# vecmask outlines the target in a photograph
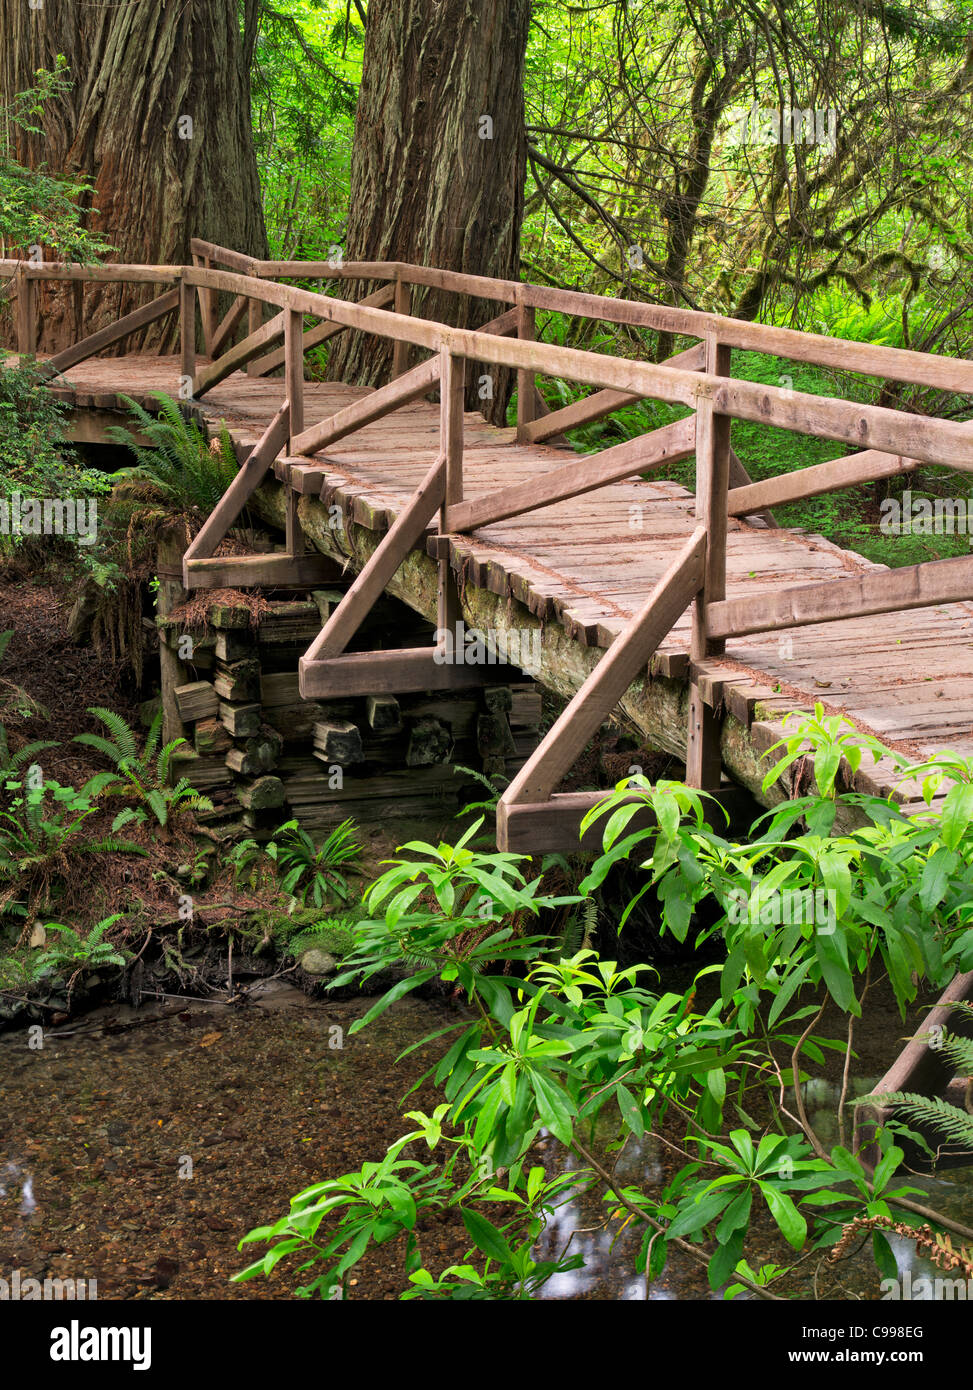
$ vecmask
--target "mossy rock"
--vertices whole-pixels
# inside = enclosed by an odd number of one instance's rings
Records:
[[[261,910],[250,914],[250,928],[262,937],[270,936],[279,950],[294,954],[291,945],[299,936],[302,940],[302,949],[319,949],[341,959],[351,951],[355,938],[350,927],[336,922],[335,918],[353,918],[359,914],[356,910],[329,912],[324,908],[311,907],[288,913],[283,911]]]

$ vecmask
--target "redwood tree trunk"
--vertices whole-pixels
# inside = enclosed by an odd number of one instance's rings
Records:
[[[35,69],[52,67],[58,52],[67,57],[74,86],[64,102],[49,103],[41,116],[42,136],[21,135],[14,155],[26,166],[87,175],[95,186],[86,223],[115,247],[115,261],[188,264],[190,237],[197,236],[258,257],[268,254],[251,130],[248,53],[256,5],[246,0],[248,37],[240,35],[237,0],[127,0],[121,4],[46,3],[34,10],[23,0],[0,0],[0,101],[33,85]],[[39,350],[55,351],[121,316],[161,291],[150,286],[107,285],[86,288],[53,286],[43,291]],[[172,350],[179,330],[174,315],[118,346],[119,352],[136,345],[163,352]]]
[[[351,198],[344,252],[348,260],[396,260],[506,279],[519,279],[519,244],[526,159],[523,84],[530,0],[497,0],[472,6],[468,0],[370,0],[351,169]],[[387,378],[392,361],[389,342],[357,333],[343,335],[330,358],[331,377],[373,385]],[[413,291],[413,312],[425,318],[473,328],[507,307],[416,287]],[[493,402],[479,399],[475,381],[488,367],[470,366],[467,402],[500,419],[510,390],[509,374],[493,369]],[[346,287],[360,296],[365,287]]]

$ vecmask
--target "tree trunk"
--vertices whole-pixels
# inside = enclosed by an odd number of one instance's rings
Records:
[[[505,279],[519,279],[519,245],[526,160],[523,83],[530,0],[501,0],[471,6],[468,0],[370,0],[351,169],[351,199],[344,253],[348,260],[395,260]],[[344,335],[330,357],[331,378],[374,385],[387,378],[393,357],[389,341],[357,333]],[[501,312],[505,306],[415,286],[412,312],[424,318],[472,328]],[[467,404],[501,420],[511,388],[509,373],[471,363],[467,377]],[[478,388],[480,375],[491,373],[492,402]],[[359,298],[365,286],[345,286]]]
[[[241,35],[236,0],[133,0],[109,5],[46,3],[34,10],[23,0],[0,0],[0,101],[33,85],[35,69],[52,67],[57,53],[67,56],[74,88],[64,102],[50,102],[41,115],[42,135],[17,134],[14,153],[21,164],[85,176],[94,184],[86,223],[113,245],[118,262],[188,264],[193,235],[251,254],[266,257],[266,239],[251,129],[248,53],[253,42],[254,4],[247,0],[247,36]],[[120,285],[62,287],[48,285],[40,297],[39,350],[55,352],[142,304],[159,292],[155,287]],[[172,315],[119,345],[116,352],[138,347],[171,352],[179,330]]]

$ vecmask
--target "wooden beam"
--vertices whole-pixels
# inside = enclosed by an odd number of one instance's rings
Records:
[[[442,346],[469,359],[561,376],[567,379],[696,408],[699,399],[712,396],[717,412],[824,438],[905,454],[927,462],[973,472],[973,425],[948,420],[932,419],[881,407],[819,397],[764,384],[710,377],[666,366],[606,357],[596,353],[464,330],[332,299],[323,295],[219,271],[185,270],[192,282],[233,293],[254,293],[257,286],[262,297],[281,308],[293,308],[391,339],[404,339],[438,353]],[[956,361],[953,365],[973,380],[973,364]],[[857,370],[839,354],[828,359],[834,365]],[[839,343],[832,346],[851,351],[856,345]],[[714,320],[722,335],[724,321]],[[694,331],[677,325],[674,331]],[[951,359],[931,359],[939,365]],[[923,354],[904,354],[922,360]]]
[[[729,495],[732,496],[732,489],[750,486],[752,481],[748,473],[732,447],[729,449],[729,481],[731,491]],[[748,510],[743,517],[759,518],[763,520],[766,526],[772,529],[778,529],[778,521],[770,509]]]
[[[210,357],[214,356],[213,348],[216,314],[216,292],[208,288],[199,288],[197,292],[201,327],[203,339],[203,348],[206,355]],[[205,253],[194,257],[194,263],[203,269],[208,269],[211,263],[209,257]]]
[[[973,361],[838,339],[827,336],[692,311],[537,285],[523,286],[496,281],[497,288],[504,286],[511,301],[516,291],[525,292],[535,307],[611,323],[636,325],[700,338],[710,331],[728,346],[802,362],[973,395]],[[489,295],[489,289],[454,286],[460,292]]]
[[[490,320],[475,330],[479,333],[489,333],[501,336],[505,336],[518,333],[520,315],[515,307]]]
[[[213,332],[210,344],[207,349],[208,355],[214,358],[218,357],[235,332],[247,311],[251,301],[246,296],[240,295],[234,301],[218,326]]]
[[[264,320],[264,304],[262,300],[251,297],[248,301],[247,322],[247,337],[256,332],[262,327]],[[266,359],[258,358],[247,363],[245,370],[248,376],[257,376],[262,375],[258,365]],[[278,348],[275,352],[282,352]]]
[[[530,437],[528,431],[534,420],[536,406],[534,398],[535,374],[531,368],[519,367],[517,373],[517,406],[516,437],[519,443],[525,441]],[[535,310],[521,300],[518,304],[516,310],[518,320],[517,335],[520,342],[532,342],[535,338]]]
[[[723,638],[935,605],[973,599],[973,556],[962,556],[891,570],[870,571],[864,574],[815,584],[788,587],[766,596],[754,595],[716,603],[708,609],[709,630],[714,637]]]
[[[285,550],[288,555],[302,555],[308,552],[308,548],[305,535],[301,523],[299,513],[299,506],[300,494],[287,487],[285,502]]]
[[[468,531],[585,493],[661,465],[687,457],[695,451],[696,416],[689,417],[591,456],[578,456],[574,461],[528,482],[509,487],[476,499],[448,507],[446,517],[446,530],[452,534]]]
[[[26,269],[22,269],[19,278],[16,307],[16,332],[18,353],[27,356],[35,355],[37,346],[37,331],[36,316],[37,294],[35,283],[29,276]]]
[[[304,332],[302,342],[302,354],[346,330],[347,325],[331,322],[322,322]],[[248,374],[262,376],[284,365],[285,353],[284,348],[278,348],[248,364]],[[389,303],[394,293],[394,286],[387,285],[358,302],[363,305],[375,307],[383,307]]]
[[[255,332],[230,349],[218,360],[200,371],[194,379],[193,394],[197,398],[261,353],[268,344],[275,342],[284,336],[286,312],[281,312]]]
[[[195,322],[196,296],[193,285],[188,280],[181,280],[179,287],[180,355],[180,374],[192,383],[195,392],[195,367],[196,359]]]
[[[445,533],[448,508],[462,502],[463,494],[464,410],[465,399],[466,361],[445,351],[441,352],[440,395],[440,443],[445,469],[443,497],[439,518],[440,535]],[[462,606],[456,579],[450,564],[447,545],[437,561],[437,629],[440,634],[449,633],[451,645],[462,616]]]
[[[289,435],[292,442],[304,430],[304,365],[302,341],[303,337],[303,316],[299,311],[287,310],[285,320],[285,395],[290,407]]]
[[[398,516],[329,618],[323,629],[300,662],[302,671],[321,659],[340,655],[396,571],[423,534],[430,520],[443,503],[445,484],[445,462],[440,456],[432,466],[409,503]]]
[[[441,403],[440,416],[440,439],[445,468],[444,509],[460,504],[463,497],[464,402],[466,362],[443,349],[440,360]]]
[[[439,381],[441,359],[437,356],[421,364],[318,424],[307,429],[291,440],[291,452],[296,455],[309,455],[415,399],[425,394]]]
[[[336,657],[312,661],[304,659],[299,663],[299,688],[302,699],[349,698],[377,694],[392,694],[477,687],[500,683],[518,670],[504,665],[465,665],[437,662],[435,648],[420,648],[348,653]]]
[[[289,427],[289,406],[286,400],[278,410],[272,420],[186,552],[185,562],[211,557],[250,497],[263,480],[274,461],[287,442]],[[184,562],[184,584],[190,588],[190,576]]]
[[[41,368],[46,376],[62,373],[78,363],[96,354],[106,347],[142,327],[178,309],[179,305],[179,289],[173,289],[151,302],[135,310],[48,359]]]
[[[393,285],[385,289],[391,288],[392,292],[394,313],[406,317],[411,316],[411,286],[397,275]],[[392,379],[397,378],[403,375],[408,367],[409,343],[402,341],[395,341],[393,348]]]
[[[721,775],[720,727],[716,712],[706,702],[699,687],[697,664],[710,656],[722,654],[725,643],[710,632],[707,615],[710,603],[724,600],[726,588],[727,502],[730,461],[730,417],[717,412],[711,400],[701,400],[697,412],[696,445],[696,519],[706,535],[706,557],[703,583],[694,600],[690,647],[690,664],[686,780],[690,786],[707,790],[719,787]],[[730,349],[709,336],[705,341],[707,373],[724,377],[730,372]]]
[[[615,640],[592,673],[504,793],[501,805],[546,801],[583,748],[613,710],[630,685],[645,668],[652,654],[695,596],[703,580],[706,550],[706,532],[698,527],[655,586],[640,610]]]
[[[917,460],[876,450],[864,451],[744,486],[734,486],[729,493],[729,514],[735,516],[752,513],[768,506],[778,505],[912,471],[919,465]]]
[[[197,589],[230,588],[251,586],[307,588],[332,581],[340,574],[341,568],[333,558],[310,552],[302,555],[270,554],[240,557],[227,557],[188,560],[183,568],[187,581],[185,587]]]
[[[604,389],[540,418],[534,419],[525,427],[524,438],[530,442],[540,442],[558,434],[601,419],[619,409],[646,399],[642,395]],[[698,371],[702,369],[704,358],[704,344],[700,343],[665,360],[661,365],[686,370]]]
[[[256,268],[260,263],[252,257],[231,249],[194,237],[190,243],[191,254],[214,263],[220,263],[237,272],[247,275],[254,275],[258,273]]]
[[[147,283],[176,285],[185,277],[188,268],[183,266],[123,264],[88,265],[60,262],[44,262],[31,265],[31,278],[37,280],[61,280],[73,282],[108,283]]]
[[[610,793],[606,791],[555,793],[549,800],[537,803],[499,804],[497,820],[497,845],[502,852],[538,854],[577,852],[596,855],[602,853],[605,829],[610,818],[606,815],[588,828],[582,838],[580,828],[583,818]],[[731,817],[731,824],[746,830],[762,809],[744,788],[726,784],[712,794],[714,799]],[[642,796],[634,792],[630,800],[641,805],[628,824],[626,833],[653,827],[657,822],[653,812]],[[723,818],[714,810],[714,822],[719,830],[724,828]]]

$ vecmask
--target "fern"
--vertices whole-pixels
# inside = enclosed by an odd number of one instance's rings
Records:
[[[120,769],[124,770],[124,764],[138,761],[138,751],[135,733],[122,716],[104,707],[92,707],[88,711],[103,722],[111,735],[110,739],[97,734],[85,733],[75,736],[74,741],[99,751]]]
[[[466,803],[456,814],[456,818],[462,818],[482,811],[495,816],[498,801],[504,789],[480,771],[456,763],[453,767],[453,773],[470,777],[483,787],[488,794],[485,799]],[[509,786],[509,779],[501,776],[497,780]]]
[[[937,1097],[927,1097],[917,1093],[901,1092],[887,1092],[863,1097],[859,1104],[867,1104],[875,1106],[894,1106],[914,1123],[930,1125],[952,1141],[973,1152],[973,1115]]]
[[[195,790],[185,776],[173,786],[169,785],[170,764],[174,751],[187,743],[183,738],[172,740],[157,753],[161,737],[162,711],[157,714],[147,735],[144,752],[139,755],[137,735],[121,716],[103,707],[92,707],[88,711],[102,721],[111,737],[89,733],[75,736],[75,741],[94,749],[111,761],[129,785],[120,784],[112,774],[100,774],[114,784],[113,792],[134,797],[148,806],[160,826],[167,826],[172,815],[213,809],[212,801]],[[113,831],[128,823],[145,822],[147,813],[140,807],[119,813],[113,824]]]
[[[238,464],[233,444],[225,425],[221,425],[219,438],[211,444],[195,421],[186,418],[178,402],[163,393],[154,393],[160,408],[155,417],[130,398],[123,397],[138,432],[150,441],[149,447],[133,443],[129,430],[114,426],[109,432],[114,440],[130,449],[136,459],[135,465],[114,474],[113,502],[155,503],[182,513],[197,512],[208,515],[236,476]]]
[[[0,723],[0,774],[7,776],[18,775],[21,769],[30,766],[36,759],[37,755],[46,750],[60,746],[57,741],[47,740],[34,740],[25,745],[14,754],[10,753],[5,727]]]
[[[963,1076],[973,1076],[973,1039],[963,1037],[944,1031],[938,1048],[953,1066],[957,1074]]]

